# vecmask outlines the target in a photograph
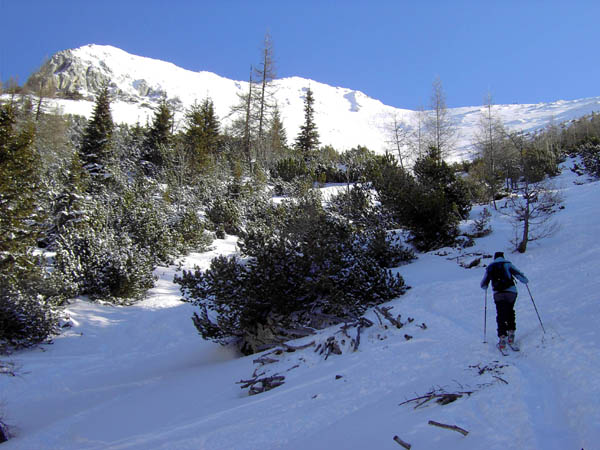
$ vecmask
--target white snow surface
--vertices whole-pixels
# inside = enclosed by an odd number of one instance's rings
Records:
[[[0,376],[0,401],[3,417],[14,436],[2,449],[69,449],[398,449],[395,434],[415,448],[526,450],[597,449],[600,438],[600,327],[600,255],[598,202],[600,195],[600,182],[578,177],[566,167],[558,179],[566,206],[555,215],[562,229],[554,237],[532,243],[525,254],[511,253],[512,227],[506,217],[493,212],[493,233],[464,250],[449,248],[421,255],[415,263],[397,268],[412,289],[387,305],[405,321],[415,318],[401,329],[381,325],[371,310],[367,315],[376,325],[362,331],[360,348],[353,353],[347,341],[341,354],[326,359],[311,348],[274,357],[279,361],[265,366],[260,371],[286,376],[284,385],[252,397],[235,382],[251,378],[258,355],[242,357],[232,350],[201,339],[189,318],[196,308],[179,300],[178,287],[171,282],[177,267],[157,268],[158,283],[143,302],[129,308],[104,305],[79,299],[67,308],[74,325],[55,338],[53,344],[15,353],[4,360],[20,366],[18,377]],[[476,251],[492,254],[500,249],[528,276],[530,290],[546,330],[544,335],[526,287],[520,283],[517,304],[517,336],[523,351],[504,357],[495,349],[495,308],[488,296],[487,343],[483,343],[484,292],[479,286],[488,259],[474,269],[461,268],[456,259],[469,263]],[[212,252],[191,255],[183,260],[183,267],[206,266],[214,255],[236,253],[236,239],[217,240]],[[442,407],[433,401],[415,409],[416,403],[399,404],[434,390],[474,392]],[[296,343],[323,342],[340,329],[338,325]],[[469,430],[468,436],[428,425],[429,419]],[[477,216],[482,207],[475,207],[471,217]]]
[[[113,84],[111,90],[123,93],[130,101],[114,101],[111,105],[113,117],[117,123],[144,124],[152,120],[153,110],[163,93],[179,104],[175,115],[178,126],[183,126],[184,109],[208,96],[214,101],[216,112],[225,126],[230,122],[231,107],[239,102],[236,94],[247,93],[248,82],[231,80],[206,71],[196,72],[187,70],[170,63],[130,54],[115,47],[103,45],[87,45],[67,52],[75,63],[83,68],[82,72],[94,71],[110,79]],[[378,153],[391,149],[385,127],[392,115],[407,128],[412,129],[416,126],[417,112],[387,105],[359,91],[341,87],[335,87],[298,76],[274,80],[274,93],[291,145],[304,121],[304,100],[306,89],[310,87],[314,94],[315,121],[319,130],[321,145],[331,145],[340,152],[361,144]],[[505,124],[509,130],[531,132],[545,127],[551,122],[558,124],[600,110],[600,96],[576,100],[559,100],[552,103],[495,105],[492,110]],[[462,160],[470,157],[474,134],[477,129],[483,106],[449,108],[449,116],[458,129],[452,160]],[[78,101],[62,100],[48,101],[48,107],[59,107],[64,113],[79,114],[90,118],[93,108],[93,91],[83,88],[81,93],[91,99]],[[452,86],[445,86],[446,91],[451,91]],[[149,93],[142,95],[148,87]]]

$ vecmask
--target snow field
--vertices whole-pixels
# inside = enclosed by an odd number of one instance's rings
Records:
[[[132,307],[117,307],[78,300],[68,307],[74,325],[49,345],[15,354],[9,360],[21,366],[20,377],[0,377],[0,401],[15,437],[2,446],[7,449],[328,449],[401,448],[391,439],[396,435],[416,448],[541,450],[595,448],[600,440],[600,378],[600,335],[597,324],[600,311],[597,294],[600,281],[600,216],[597,211],[600,182],[588,182],[565,169],[559,179],[566,206],[555,215],[563,229],[552,238],[532,243],[524,255],[509,252],[513,231],[507,217],[492,211],[492,234],[477,240],[475,247],[462,250],[448,248],[422,255],[414,263],[397,269],[413,289],[390,303],[392,314],[415,319],[399,330],[384,321],[382,326],[372,311],[366,315],[375,325],[362,331],[359,351],[352,352],[347,341],[342,355],[332,355],[326,360],[312,348],[276,356],[278,362],[261,367],[261,372],[285,375],[285,385],[250,398],[235,382],[251,378],[258,355],[240,357],[234,351],[200,339],[190,319],[195,307],[180,302],[177,286],[170,282],[178,267],[158,268],[159,281],[146,300]],[[484,291],[478,288],[486,258],[479,267],[464,270],[455,259],[470,261],[474,252],[492,254],[499,249],[531,279],[529,285],[547,332],[543,334],[527,289],[520,283],[517,304],[517,337],[523,350],[503,358],[495,348],[495,307],[488,291],[487,344],[483,344]],[[183,260],[183,267],[206,266],[215,254],[235,252],[235,239],[230,237],[206,254],[194,254]],[[415,410],[416,402],[400,403],[433,392],[474,392],[444,406],[431,401]],[[295,343],[324,342],[331,334],[343,340],[338,325]],[[428,425],[430,419],[469,430],[468,436]],[[482,207],[476,207],[471,216],[476,217]]]

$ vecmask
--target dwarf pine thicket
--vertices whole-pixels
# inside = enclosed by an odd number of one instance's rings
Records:
[[[449,166],[434,145],[416,157],[412,167],[404,167],[391,155],[377,155],[362,146],[341,153],[329,146],[319,146],[318,127],[313,115],[314,95],[306,93],[305,122],[294,146],[289,146],[281,116],[273,111],[263,115],[260,127],[256,127],[252,95],[241,98],[239,113],[227,128],[220,123],[209,98],[190,108],[180,129],[173,129],[173,106],[166,97],[158,106],[153,121],[148,126],[114,124],[110,112],[110,91],[106,86],[99,91],[91,120],[35,108],[35,97],[23,92],[4,97],[0,111],[0,353],[36,344],[55,333],[61,305],[79,295],[123,304],[137,301],[153,283],[152,269],[190,251],[204,251],[214,238],[235,233],[240,239],[241,256],[234,258],[216,258],[207,272],[184,273],[178,279],[186,300],[200,306],[192,321],[204,337],[224,342],[235,341],[248,353],[272,344],[274,339],[292,338],[301,330],[360,315],[365,309],[401,294],[406,288],[401,277],[388,270],[414,258],[413,251],[397,242],[396,228],[407,231],[410,244],[422,252],[453,244],[459,236],[458,224],[468,216],[472,202],[494,203],[554,174],[565,155],[582,156],[576,170],[600,177],[600,120],[595,113],[559,127],[553,125],[531,136],[505,132],[477,142],[478,155],[471,161]],[[324,202],[314,188],[328,182],[346,183],[337,196]],[[285,195],[287,199],[276,206],[270,196]]]

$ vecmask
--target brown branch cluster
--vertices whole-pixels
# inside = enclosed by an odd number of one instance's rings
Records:
[[[276,348],[262,355],[258,358],[253,361],[254,363],[264,365],[279,362],[279,360],[271,357],[268,355],[274,355],[279,356],[285,353],[290,353],[310,347],[315,345],[315,341],[312,341],[304,345],[296,346],[290,345],[285,343],[281,343],[281,347]]]
[[[417,404],[413,407],[416,409],[426,404],[432,400],[441,405],[446,405],[455,401],[465,395],[469,396],[475,391],[461,391],[450,393],[444,391],[440,389],[432,389],[431,391],[423,395],[412,398],[405,401],[399,404],[399,406],[413,402]]]
[[[381,325],[385,327],[381,318],[382,317],[388,321],[394,326],[399,329],[405,325],[414,321],[414,319],[409,317],[405,323],[401,322],[401,317],[400,313],[397,317],[393,317],[390,311],[393,307],[390,306],[386,307],[375,307],[374,311]]]
[[[14,363],[10,362],[8,362],[0,361],[0,375],[8,375],[14,377],[15,377],[19,374],[17,372],[18,368]]]
[[[241,389],[249,388],[249,395],[255,395],[267,391],[284,384],[285,377],[277,374],[272,376],[266,376],[261,378],[261,376],[257,376],[249,380],[241,380],[235,384],[242,384]]]

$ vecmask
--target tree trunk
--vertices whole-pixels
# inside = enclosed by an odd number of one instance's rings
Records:
[[[531,200],[530,198],[528,186],[527,185],[526,190],[523,196],[525,199],[526,205],[525,211],[522,218],[523,222],[523,230],[522,239],[520,243],[517,248],[519,253],[525,253],[527,246],[529,238],[529,234],[530,216],[531,216],[530,209],[530,204]]]

